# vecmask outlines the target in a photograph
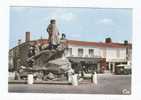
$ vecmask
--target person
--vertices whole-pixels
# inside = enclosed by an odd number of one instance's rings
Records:
[[[68,39],[67,41],[66,36],[63,32],[62,35],[62,36],[60,40],[60,45],[58,46],[62,49],[67,50],[68,48]],[[65,52],[66,54],[66,51]]]
[[[61,40],[65,40],[66,38],[66,36],[63,32],[62,35]]]
[[[56,21],[57,20],[53,19],[51,21],[50,19],[50,24],[48,25],[47,30],[49,36],[48,40],[49,42],[49,46],[51,46],[51,48],[58,48],[56,47],[60,44],[59,41],[59,31],[56,25]]]
[[[91,81],[93,84],[94,80],[93,79],[95,71],[92,71],[91,77]]]

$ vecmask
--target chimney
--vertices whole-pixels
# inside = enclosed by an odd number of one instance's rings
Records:
[[[18,40],[18,45],[22,44],[21,43],[21,39]]]
[[[26,35],[25,38],[25,42],[31,41],[30,40],[30,32],[26,32],[25,35]]]
[[[124,40],[124,45],[128,45],[128,41],[126,40]]]
[[[112,39],[109,37],[105,39],[105,43],[112,43]]]

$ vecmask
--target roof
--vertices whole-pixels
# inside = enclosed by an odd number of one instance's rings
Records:
[[[125,48],[126,47],[124,43],[117,43],[111,42],[113,43],[98,42],[92,42],[84,41],[72,40],[68,40],[68,44],[70,45],[83,46],[92,46],[101,47],[105,47],[118,48]],[[47,39],[43,39],[41,40],[37,40],[36,44],[37,43],[46,44],[48,43],[48,40]],[[130,44],[126,45],[130,48],[132,48],[132,44],[128,43]]]
[[[125,48],[126,47],[124,43],[113,43],[112,41],[112,43],[98,42],[94,42],[80,41],[72,40],[68,40],[68,44],[80,46],[92,46],[101,47],[105,47],[118,48]],[[129,43],[127,46],[130,48],[132,48],[132,44]]]
[[[84,41],[72,40],[68,40],[68,45],[84,46],[89,46],[102,47],[118,48],[126,48],[128,46],[130,48],[132,48],[132,44],[130,43],[127,45],[126,45],[123,43],[117,43],[111,42],[113,43],[98,42],[92,42]],[[48,40],[46,39],[40,39],[36,40],[33,40],[29,42],[34,44],[34,45],[38,43],[43,44],[48,44]],[[19,44],[22,45],[28,42],[23,42],[25,43]],[[11,50],[17,47],[17,46],[11,49]]]

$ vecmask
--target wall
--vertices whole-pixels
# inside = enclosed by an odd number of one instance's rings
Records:
[[[72,54],[74,57],[78,57],[78,48],[83,48],[83,57],[90,57],[89,53],[89,49],[93,49],[94,51],[94,56],[97,57],[106,58],[107,63],[108,62],[113,60],[116,61],[114,60],[119,61],[117,60],[122,61],[122,60],[125,61],[126,57],[126,48],[110,48],[106,47],[108,48],[103,47],[99,47],[89,46],[84,46],[86,47],[83,46],[69,45],[69,48],[72,48]],[[68,52],[67,55],[68,56],[70,56]]]
[[[126,58],[126,49],[124,48],[106,48],[106,61],[118,60],[116,61],[120,60],[119,61],[123,60],[123,62]]]
[[[83,57],[90,57],[89,53],[89,49],[93,49],[94,51],[94,56],[96,56],[100,57],[100,49],[99,48],[87,46],[88,47],[84,46],[86,47],[82,46],[69,45],[68,49],[69,48],[72,48],[72,56],[74,57],[78,57],[78,49],[81,48],[83,49]],[[71,56],[69,53],[65,56]]]
[[[13,68],[17,69],[19,66],[24,65],[22,66],[27,66],[27,61],[26,61],[28,57],[28,51],[30,43],[31,42],[26,42],[22,44],[18,46],[17,46],[11,50],[9,52],[9,68]],[[20,59],[19,63],[18,60],[18,59]]]

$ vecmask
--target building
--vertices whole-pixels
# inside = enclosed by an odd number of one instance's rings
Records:
[[[111,38],[107,38],[106,37],[105,42],[90,42],[74,40],[68,40],[67,45],[68,43],[68,48],[65,52],[65,56],[71,61],[73,62],[74,66],[76,66],[78,69],[81,65],[81,67],[86,67],[87,71],[94,69],[98,72],[104,72],[105,70],[111,72],[115,72],[115,66],[119,64],[126,64],[130,62],[131,62],[132,48],[132,44],[128,43],[128,41],[124,41],[123,43],[114,43]],[[27,62],[26,60],[28,57],[28,52],[30,45],[35,45],[39,44],[43,46],[43,45],[47,45],[48,43],[47,39],[31,40],[30,37],[30,32],[26,32],[26,40],[23,44],[19,39],[17,46],[9,50],[9,68],[18,69],[19,66],[27,66]]]
[[[104,65],[105,68],[103,69],[108,70],[111,72],[115,72],[115,66],[119,64],[126,64],[130,62],[131,62],[132,49],[132,45],[127,43],[127,41],[125,41],[122,43],[113,43],[110,38],[107,38],[105,41],[106,42],[89,42],[79,41],[69,40],[68,45],[69,46],[68,53],[65,55],[68,57],[76,58],[79,57],[84,58],[88,59],[87,58],[95,60],[99,58],[103,58],[104,59],[105,57],[106,61],[106,65]],[[96,62],[97,64],[98,67],[98,62]],[[109,40],[110,39],[110,42]]]

